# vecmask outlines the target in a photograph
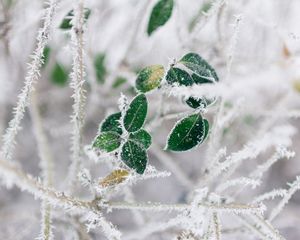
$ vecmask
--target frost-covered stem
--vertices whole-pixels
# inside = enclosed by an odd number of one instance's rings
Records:
[[[26,190],[28,192],[32,194],[37,198],[44,200],[48,200],[49,203],[54,206],[60,206],[65,208],[81,210],[85,210],[93,208],[94,203],[78,200],[74,198],[67,196],[62,192],[56,191],[50,188],[45,187],[44,184],[37,180],[33,177],[31,175],[27,174],[20,168],[14,164],[10,162],[0,159],[0,177],[5,180],[9,180],[22,190]]]
[[[229,50],[227,59],[226,72],[227,70],[225,81],[228,81],[230,77],[231,67],[233,62],[234,54],[237,43],[240,26],[243,18],[242,19],[242,15],[237,15],[235,18],[234,26],[234,31],[231,39],[230,42]]]
[[[208,224],[205,234],[203,236],[203,240],[207,240],[211,239],[212,236],[211,236],[213,232],[212,231],[212,218],[210,218],[208,222]]]
[[[216,189],[216,192],[223,192],[229,188],[234,186],[241,185],[244,187],[247,186],[251,186],[253,189],[260,185],[261,182],[257,179],[248,178],[244,177],[239,177],[241,178],[232,179],[220,184]]]
[[[213,157],[214,155],[217,151],[221,137],[221,132],[219,124],[219,119],[220,121],[222,114],[223,116],[224,105],[224,101],[222,100],[220,100],[219,107],[217,113],[214,118],[212,128],[209,139],[208,143],[208,147],[206,153],[205,160],[206,168],[210,171],[212,167],[214,167],[216,163]]]
[[[198,180],[199,186],[205,186],[207,185],[222,173],[229,170],[234,171],[238,164],[239,164],[245,160],[247,159],[251,159],[255,158],[262,152],[266,149],[273,145],[273,142],[272,142],[268,140],[272,138],[276,138],[275,134],[268,134],[270,135],[266,135],[262,138],[259,138],[255,140],[251,141],[248,142],[242,149],[237,152],[235,152],[225,158],[227,159],[221,163],[217,163],[209,168],[209,172]],[[220,156],[224,155],[223,151],[222,151]],[[214,159],[218,160],[218,156]]]
[[[193,183],[185,174],[176,164],[172,158],[167,154],[164,153],[161,149],[161,148],[154,144],[153,145],[151,149],[150,149],[152,154],[154,154],[162,164],[164,164],[175,176],[181,184],[189,189],[192,189],[193,185]]]
[[[0,176],[4,179],[9,179],[13,183],[17,185],[20,189],[25,190],[33,194],[37,198],[48,200],[51,205],[80,210],[92,210],[100,208],[117,209],[132,209],[146,211],[182,211],[193,208],[188,204],[177,204],[145,203],[112,202],[100,203],[96,201],[83,201],[65,195],[65,194],[46,187],[42,183],[26,173],[14,164],[0,159]],[[226,212],[247,213],[260,212],[263,210],[261,205],[229,204],[215,204],[201,203],[197,206],[216,211]]]
[[[210,169],[216,163],[211,161],[213,155],[219,147],[219,143],[221,138],[221,132],[222,126],[220,121],[222,116],[224,115],[224,105],[225,103],[223,97],[220,101],[219,108],[217,113],[215,117],[210,139],[209,142],[208,149],[206,155],[206,160],[208,165],[208,169]],[[239,31],[240,23],[242,19],[241,16],[237,16],[236,19],[234,27],[234,33],[232,37],[231,43],[227,59],[227,63],[226,66],[227,71],[225,79],[228,80],[230,76],[230,73],[233,60],[233,56],[235,48],[237,41],[237,36]]]
[[[52,226],[52,222],[51,205],[46,201],[48,200],[43,200],[41,210],[42,208],[42,227],[41,232],[39,238],[41,240],[52,240],[53,238]]]
[[[173,204],[151,203],[150,202],[144,203],[138,203],[118,202],[110,202],[101,206],[113,209],[126,209],[130,210],[151,211],[176,211],[181,212],[186,210],[190,210],[194,207],[189,204]],[[258,213],[262,212],[263,209],[262,205],[256,205],[234,204],[216,204],[200,203],[199,202],[198,207],[206,208],[218,212],[225,212],[248,213]]]
[[[283,158],[287,158],[288,159],[294,156],[295,154],[296,153],[286,150],[288,149],[282,148],[278,148],[274,154],[265,162],[262,164],[257,166],[255,170],[251,173],[250,172],[250,177],[252,178],[261,179],[264,173],[269,170],[271,166],[279,160]]]
[[[287,191],[287,192],[284,197],[279,203],[272,211],[270,214],[269,219],[268,219],[270,222],[274,220],[279,213],[281,212],[284,207],[292,197],[296,191],[298,191],[300,188],[300,176],[297,176],[295,181],[294,182],[290,184],[290,187]]]
[[[257,203],[265,201],[270,199],[274,199],[276,197],[282,197],[286,196],[287,192],[287,190],[285,189],[275,189],[271,191],[258,196],[251,202],[253,203]]]
[[[266,220],[261,216],[257,214],[251,214],[252,219],[255,221],[257,227],[259,227],[260,226],[263,231],[264,229],[267,233],[267,236],[272,239],[278,240],[282,240],[286,239],[284,237],[280,235],[279,231],[272,226],[269,221]]]
[[[206,159],[208,166],[209,170],[212,166],[214,166],[215,162],[211,161],[213,155],[216,151],[218,148],[221,136],[221,128],[222,130],[221,118],[224,114],[224,99],[220,99],[220,102],[218,111],[215,117],[210,139],[209,142],[208,149],[206,155]],[[236,21],[234,27],[234,33],[232,37],[231,43],[227,59],[226,70],[227,68],[226,78],[224,79],[228,80],[230,76],[230,73],[233,60],[233,56],[237,40],[237,36],[239,31],[240,23],[242,19],[241,16],[236,16]]]
[[[11,159],[14,147],[17,134],[20,129],[20,123],[23,118],[26,107],[29,105],[29,101],[30,93],[34,90],[34,85],[40,76],[40,70],[43,60],[43,51],[49,39],[51,26],[53,21],[53,17],[55,13],[57,6],[58,0],[50,0],[48,3],[49,6],[45,9],[44,22],[42,28],[39,30],[37,38],[37,46],[33,53],[31,57],[31,62],[29,65],[27,74],[25,78],[25,84],[18,97],[17,105],[14,109],[14,115],[12,119],[9,123],[9,125],[3,137],[3,145],[1,150],[1,154],[4,159],[9,160]]]
[[[52,185],[53,162],[52,160],[48,142],[47,138],[42,125],[42,122],[38,107],[37,96],[34,91],[31,96],[31,114],[38,150],[41,161],[40,160],[40,165],[42,172],[43,182],[45,187],[51,187]],[[51,207],[47,200],[43,200],[41,209],[42,211],[42,227],[40,237],[40,239],[45,240],[49,240],[53,239],[53,236],[51,224],[52,221],[51,216]]]
[[[218,215],[215,211],[213,214],[213,218],[214,230],[215,238],[216,240],[220,240],[221,238],[221,229],[220,220]]]
[[[73,114],[71,117],[71,121],[73,125],[72,132],[72,144],[71,148],[72,154],[72,162],[69,170],[69,174],[68,179],[70,186],[70,190],[72,191],[76,181],[76,177],[80,166],[82,154],[82,133],[84,116],[85,91],[83,87],[85,80],[85,69],[83,60],[84,54],[84,41],[83,37],[84,31],[84,0],[78,0],[74,8],[74,16],[71,22],[72,22],[73,26],[71,30],[72,49],[73,55],[73,64],[71,76],[71,87],[75,90],[72,96],[74,100],[73,109]]]
[[[254,225],[252,225],[246,217],[240,215],[236,215],[244,226],[253,233],[257,235],[260,239],[264,240],[266,239],[266,235],[265,233],[261,231],[262,230],[258,228]]]

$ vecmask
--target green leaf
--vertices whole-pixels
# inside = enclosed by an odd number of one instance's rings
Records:
[[[96,73],[96,78],[98,82],[103,84],[105,82],[105,78],[107,71],[105,65],[105,54],[100,53],[100,54],[97,55],[94,60],[94,65]]]
[[[197,54],[195,53],[189,53],[185,55],[184,55],[180,61],[180,62],[193,72],[192,77],[194,80],[196,84],[211,83],[212,83],[219,80],[219,79],[214,69],[202,58]]]
[[[192,74],[192,76],[187,72],[179,68],[174,67],[169,70],[166,77],[166,81],[170,84],[178,83],[179,85],[190,86],[194,84],[198,84],[199,82],[200,81],[196,82],[195,79],[199,77],[195,74]],[[186,101],[187,104],[191,107],[195,109],[201,107],[199,106],[206,107],[210,101],[204,98],[202,100],[201,98],[197,99],[193,97],[189,97]]]
[[[129,132],[135,132],[139,130],[143,125],[144,123],[146,118],[148,105],[147,100],[145,94],[140,94],[134,98],[130,104],[128,109],[125,114],[123,122],[124,124],[125,129]]]
[[[178,83],[179,85],[190,86],[194,84],[194,81],[189,74],[185,71],[181,69],[174,67],[175,68],[170,68],[168,72],[166,77],[166,81],[170,84]]]
[[[63,20],[60,26],[61,29],[65,29],[65,30],[73,28],[72,27],[71,20],[74,15],[74,14],[73,10],[69,11],[68,13]]]
[[[171,132],[168,138],[166,149],[168,150],[177,151],[185,151],[193,148],[200,144],[203,141],[204,137],[204,123],[202,120],[202,116],[199,114],[193,114],[179,121],[175,126]]]
[[[193,97],[189,97],[186,101],[187,104],[192,108],[196,109],[200,107],[200,106],[205,107],[208,105],[206,100],[208,99],[204,98],[198,98],[198,99]]]
[[[51,52],[51,48],[48,46],[47,45],[44,49],[43,54],[43,62],[42,67],[45,67],[47,64],[49,60],[49,57]]]
[[[191,73],[176,67],[170,69],[167,74],[166,79],[169,84],[178,83],[179,85],[190,86],[194,84],[202,84],[213,83],[219,80],[217,75],[214,69],[203,59],[199,55],[195,53],[189,53],[185,55],[178,61],[191,71]],[[198,99],[193,97],[189,97],[186,102],[189,106],[195,109],[201,107],[205,107],[213,103],[215,99],[200,98]]]
[[[138,174],[143,174],[146,168],[148,158],[146,150],[139,144],[136,143],[132,141],[126,141],[122,148],[121,155],[121,157],[122,161],[130,168],[135,170]]]
[[[121,86],[122,85],[127,82],[127,79],[123,77],[120,77],[120,76],[116,78],[112,86],[112,87],[116,89],[117,88]]]
[[[74,15],[74,11],[72,8],[72,10],[68,12],[68,13],[63,20],[60,26],[61,29],[67,30],[72,28],[72,24],[71,21]],[[84,22],[86,22],[90,15],[91,11],[90,9],[86,8],[84,10]]]
[[[100,130],[101,132],[105,132],[110,131],[115,132],[121,135],[122,134],[122,130],[120,122],[119,123],[121,116],[121,112],[117,112],[119,113],[115,113],[108,116],[101,124]]]
[[[136,80],[136,88],[141,92],[147,92],[152,90],[160,86],[161,80],[163,79],[164,73],[164,69],[162,65],[153,65],[143,69],[140,71]]]
[[[52,82],[57,85],[62,86],[66,85],[68,78],[68,73],[66,69],[61,64],[57,63],[56,63],[51,73],[50,77]]]
[[[151,13],[148,25],[147,32],[149,36],[158,28],[166,23],[169,19],[171,17],[173,8],[174,2],[173,0],[159,0],[153,8]]]
[[[84,15],[84,23],[86,23],[86,22],[90,16],[91,12],[91,10],[87,8],[83,9],[85,10]]]
[[[210,128],[209,127],[209,123],[207,119],[203,119],[204,129],[204,135],[203,139],[201,143],[207,138]]]
[[[143,129],[141,129],[136,132],[130,134],[129,136],[129,140],[130,140],[142,145],[145,149],[148,149],[150,146],[152,142],[152,138],[150,134],[145,130]]]
[[[115,132],[110,131],[108,132],[104,132],[97,136],[93,143],[93,147],[98,148],[103,151],[109,152],[113,151],[119,147],[121,143],[121,139],[119,134]]]

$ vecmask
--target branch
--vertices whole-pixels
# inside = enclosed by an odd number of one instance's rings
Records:
[[[41,160],[40,165],[42,171],[43,181],[45,187],[51,187],[52,185],[53,162],[51,156],[48,141],[42,125],[42,120],[39,112],[37,100],[37,96],[35,92],[33,92],[31,98],[31,111],[30,111],[33,123],[34,130],[39,154]],[[41,209],[42,211],[42,227],[40,235],[40,240],[48,240],[53,239],[53,236],[51,224],[52,220],[51,207],[47,200],[43,200]]]
[[[82,146],[82,133],[84,117],[85,90],[84,90],[83,86],[85,82],[85,69],[83,61],[84,51],[83,46],[84,48],[83,32],[84,34],[84,0],[79,0],[74,9],[74,16],[71,22],[72,22],[73,26],[71,30],[71,37],[73,48],[73,66],[71,76],[71,86],[74,90],[74,94],[72,96],[74,100],[73,109],[73,114],[71,117],[71,122],[73,123],[72,138],[72,144],[71,148],[72,152],[72,163],[70,167],[69,172],[68,180],[72,190],[75,184],[76,178],[81,161],[83,151]]]
[[[17,135],[20,129],[20,124],[22,119],[23,119],[26,107],[29,105],[29,97],[34,88],[35,83],[39,79],[40,75],[40,69],[43,62],[43,52],[45,47],[49,40],[50,33],[50,29],[52,25],[54,15],[56,11],[58,0],[50,0],[47,5],[49,5],[45,11],[44,23],[41,29],[39,30],[37,38],[37,46],[33,53],[31,62],[29,65],[27,74],[25,78],[25,85],[18,96],[17,106],[14,109],[14,115],[12,119],[9,123],[9,127],[7,128],[6,132],[3,137],[3,145],[1,151],[1,155],[5,159],[9,160],[11,159]]]
[[[272,211],[270,214],[269,219],[270,222],[274,220],[277,215],[281,212],[284,207],[292,197],[296,191],[298,191],[300,188],[300,176],[297,176],[295,181],[293,183],[289,184],[290,186],[290,187],[287,191],[284,197],[279,203]]]

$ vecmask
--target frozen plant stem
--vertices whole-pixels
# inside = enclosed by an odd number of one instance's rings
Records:
[[[29,65],[27,74],[25,78],[25,84],[18,97],[17,105],[14,109],[14,115],[12,119],[9,123],[9,125],[3,137],[3,145],[1,150],[1,154],[5,160],[11,160],[13,150],[18,132],[20,129],[21,120],[23,119],[25,110],[29,104],[29,100],[30,94],[33,90],[36,82],[40,76],[40,69],[43,62],[43,52],[45,47],[48,42],[50,34],[50,30],[52,25],[54,15],[58,4],[58,0],[51,0],[46,4],[50,5],[45,9],[44,22],[42,28],[39,30],[37,38],[37,46],[33,53],[31,57],[31,62]]]
[[[73,64],[71,76],[71,87],[75,90],[72,96],[74,100],[73,109],[73,114],[71,117],[71,121],[73,125],[72,134],[72,144],[71,148],[72,154],[72,162],[69,170],[69,174],[68,179],[70,186],[69,190],[73,191],[75,186],[76,178],[81,161],[82,153],[82,132],[84,117],[85,89],[84,91],[85,75],[85,69],[83,61],[84,53],[84,41],[83,37],[84,31],[84,0],[78,0],[74,8],[74,16],[72,20],[73,25],[71,31],[72,48],[73,56]]]
[[[18,186],[21,190],[25,190],[32,194],[37,198],[44,200],[48,200],[49,203],[54,206],[58,206],[71,209],[83,210],[92,209],[93,204],[73,198],[69,197],[65,195],[61,192],[56,191],[50,188],[45,187],[44,184],[37,180],[32,176],[27,174],[20,168],[14,164],[10,162],[0,159],[0,175],[2,179],[8,180]]]
[[[52,185],[53,163],[49,147],[48,141],[43,128],[42,124],[42,120],[39,112],[37,96],[36,92],[33,92],[31,98],[31,115],[38,149],[40,158],[40,165],[42,172],[43,182],[45,187],[51,187]],[[41,209],[42,211],[42,227],[40,237],[40,239],[47,240],[53,239],[53,236],[51,224],[51,207],[47,200],[43,200]]]
[[[220,222],[218,214],[215,212],[214,211],[213,216],[214,230],[215,234],[215,238],[216,240],[220,240],[221,238]]]
[[[2,178],[9,179],[21,189],[30,192],[37,198],[48,200],[51,205],[56,206],[60,206],[65,208],[89,211],[91,210],[95,211],[95,208],[98,212],[98,207],[114,209],[132,209],[144,211],[178,211],[180,212],[193,207],[188,204],[178,204],[146,203],[113,202],[99,203],[96,201],[83,201],[68,196],[51,188],[46,187],[30,175],[27,174],[21,169],[14,164],[0,159],[0,173]],[[223,212],[250,213],[262,212],[262,206],[258,205],[230,204],[216,204],[198,203],[199,207],[207,208],[211,210]]]
[[[300,176],[297,176],[295,181],[293,183],[289,184],[290,186],[282,200],[279,203],[272,211],[270,215],[269,220],[270,222],[273,221],[282,210],[284,207],[292,197],[295,193],[297,191],[300,189]]]
[[[230,45],[229,49],[227,62],[226,69],[227,71],[225,81],[228,81],[230,77],[230,74],[233,61],[235,49],[237,44],[238,36],[240,27],[242,20],[243,20],[242,15],[238,15],[235,17],[234,28],[234,32],[230,41]]]

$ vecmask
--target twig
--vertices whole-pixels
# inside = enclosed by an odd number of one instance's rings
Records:
[[[35,92],[33,92],[31,98],[31,115],[37,143],[39,154],[41,160],[40,165],[42,171],[43,181],[45,187],[51,187],[52,183],[53,163],[50,152],[48,141],[45,134],[42,124],[41,118],[38,107],[37,96]],[[53,239],[53,236],[51,224],[52,220],[51,215],[51,207],[47,200],[43,200],[41,209],[42,211],[42,227],[40,237],[40,239],[44,240],[48,240]]]
[[[71,21],[73,25],[71,31],[71,36],[73,47],[73,67],[71,76],[72,80],[71,82],[71,86],[74,90],[73,99],[74,99],[73,110],[73,114],[71,117],[71,122],[73,123],[72,136],[72,144],[71,148],[72,152],[72,162],[70,167],[69,172],[68,180],[71,188],[69,189],[72,191],[75,185],[77,175],[79,167],[81,163],[82,151],[83,153],[82,144],[82,131],[84,119],[84,115],[85,91],[83,87],[85,80],[85,69],[83,61],[84,49],[83,50],[84,44],[83,36],[84,32],[84,0],[78,0],[74,10],[74,17]]]
[[[18,97],[17,105],[14,109],[14,115],[12,119],[9,123],[9,127],[7,128],[6,132],[3,137],[3,145],[1,150],[1,154],[6,160],[10,160],[12,156],[12,152],[14,148],[15,142],[16,137],[20,129],[20,125],[22,118],[23,120],[25,110],[29,103],[29,97],[34,88],[34,86],[40,75],[40,69],[43,62],[43,51],[45,47],[48,42],[50,34],[50,29],[52,25],[54,15],[56,11],[58,0],[50,0],[48,3],[49,6],[47,7],[44,18],[44,23],[41,29],[39,30],[37,38],[37,46],[33,53],[31,62],[29,65],[27,74],[25,78],[25,84]]]

